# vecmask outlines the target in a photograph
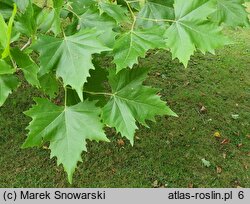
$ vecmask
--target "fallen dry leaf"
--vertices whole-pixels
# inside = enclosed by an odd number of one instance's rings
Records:
[[[185,87],[189,85],[191,83],[188,81],[187,80],[184,84]]]
[[[118,145],[120,146],[124,146],[125,144],[125,143],[123,139],[119,139],[117,142]]]
[[[207,108],[205,106],[201,106],[200,111],[201,114],[203,114],[207,113]]]
[[[193,183],[189,183],[188,186],[188,188],[193,188],[194,184],[193,186]]]
[[[222,168],[218,166],[217,165],[216,170],[217,174],[221,174],[222,170]]]
[[[244,168],[244,169],[248,170],[249,166],[248,168],[248,164],[243,164]]]
[[[236,146],[239,148],[240,148],[244,145],[241,143]]]
[[[223,153],[223,158],[226,159],[227,154],[225,153]]]
[[[152,184],[153,187],[156,188],[159,186],[158,180],[155,180]]]
[[[250,139],[250,134],[249,134],[245,136],[248,137],[246,138]]]
[[[220,143],[223,145],[227,144],[231,141],[229,139],[225,139]]]
[[[116,173],[116,169],[114,168],[111,169],[111,170],[113,174]]]
[[[46,150],[50,149],[46,146],[41,147]]]
[[[157,72],[154,74],[157,76],[161,76],[161,73]]]

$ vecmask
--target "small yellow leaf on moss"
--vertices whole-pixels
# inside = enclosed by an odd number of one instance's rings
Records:
[[[221,137],[220,131],[219,133],[218,131],[214,133],[214,137],[218,138],[222,138]]]

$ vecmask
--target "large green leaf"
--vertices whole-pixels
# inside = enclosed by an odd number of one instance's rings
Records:
[[[18,80],[15,76],[11,75],[0,75],[0,106],[2,106],[8,97],[10,93],[11,94],[13,90],[17,88],[19,84]]]
[[[246,8],[243,6],[244,0],[216,0],[217,4],[217,9],[215,13],[213,14],[212,15],[213,20],[218,23],[220,24],[222,23],[226,23],[227,25],[235,27],[236,26],[249,26],[249,20],[248,15],[246,11]]]
[[[87,151],[86,144],[86,140],[109,141],[104,133],[102,124],[99,117],[101,110],[95,106],[95,102],[84,101],[74,106],[68,107],[60,107],[53,104],[46,99],[37,98],[36,100],[37,105],[33,106],[30,110],[25,112],[25,114],[33,119],[28,128],[30,130],[28,137],[23,145],[24,148],[37,146],[41,145],[45,141],[50,141],[51,157],[57,157],[57,165],[63,164],[64,168],[68,175],[69,182],[72,183],[72,177],[78,162],[82,161],[81,154],[83,151]]]
[[[128,32],[121,35],[119,39],[117,39],[115,43],[113,52],[114,54],[114,61],[112,61],[116,64],[117,72],[118,72],[124,68],[128,67],[132,68],[135,63],[138,63],[138,57],[145,57],[146,52],[150,49],[159,48],[164,48],[166,43],[163,37],[164,30],[155,27],[153,28],[142,30],[132,30]]]
[[[214,53],[214,49],[224,45],[228,43],[228,41],[221,33],[221,28],[215,24],[211,23],[207,20],[208,16],[215,12],[215,5],[214,1],[206,0],[194,0],[190,1],[182,0],[175,0],[174,9],[175,7],[175,21],[168,29],[166,33],[167,41],[167,45],[171,50],[173,58],[178,58],[186,67],[190,58],[190,57],[194,52],[198,48],[202,53],[209,52]]]
[[[110,101],[104,106],[102,117],[104,121],[108,126],[115,127],[117,131],[121,133],[121,135],[127,137],[133,145],[134,141],[134,135],[137,128],[136,124],[136,120],[143,125],[147,126],[145,120],[149,120],[154,121],[155,115],[169,115],[176,116],[176,114],[167,106],[165,102],[161,101],[160,96],[157,95],[158,90],[147,86],[142,85],[147,75],[147,69],[138,68],[130,70],[125,69],[117,74],[113,68],[110,72],[109,81],[112,88],[112,93]]]
[[[95,30],[91,30],[87,29],[79,32],[71,36],[66,36],[63,38],[57,38],[49,36],[41,36],[36,43],[33,48],[39,52],[40,52],[41,71],[41,75],[48,73],[51,69],[56,69],[57,76],[62,78],[65,86],[69,85],[76,90],[81,100],[83,99],[82,92],[83,85],[87,80],[88,75],[89,77],[89,70],[94,68],[92,61],[92,54],[99,53],[103,51],[107,51],[111,49],[104,46],[101,42],[97,40],[99,33]]]

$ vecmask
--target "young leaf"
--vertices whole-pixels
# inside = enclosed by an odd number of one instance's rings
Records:
[[[145,57],[146,52],[150,49],[157,48],[164,48],[166,43],[163,37],[164,30],[155,27],[150,29],[142,30],[132,30],[129,32],[122,34],[119,39],[117,39],[115,43],[113,52],[114,54],[114,61],[112,61],[116,64],[117,72],[127,67],[128,67],[132,68],[135,63],[138,63],[138,57]]]
[[[11,75],[0,75],[0,106],[2,106],[6,100],[10,93],[11,95],[12,91],[13,90],[17,88],[19,84],[18,80],[15,76]]]
[[[8,26],[6,24],[2,15],[1,14],[0,12],[0,29],[1,27],[0,32],[0,46],[3,48],[5,48],[7,44],[8,39],[7,34],[8,30]]]
[[[16,49],[11,50],[11,52],[12,56],[21,70],[23,71],[25,79],[33,86],[39,87],[40,86],[39,81],[37,77],[37,75],[39,68],[37,64],[28,56],[30,55],[28,55],[16,48]]]
[[[147,86],[143,86],[142,84],[145,79],[147,75],[147,69],[138,68],[130,70],[125,69],[120,72],[116,74],[114,69],[110,70],[109,81],[112,88],[112,95],[110,101],[104,106],[102,116],[104,123],[112,127],[115,127],[117,131],[121,133],[121,135],[127,137],[133,145],[134,141],[134,135],[137,128],[136,123],[135,125],[136,120],[143,125],[147,126],[145,120],[149,120],[154,121],[155,115],[166,115],[177,116],[160,98],[157,94],[158,90]]]
[[[11,40],[12,28],[14,21],[15,16],[17,12],[17,7],[15,3],[14,6],[11,18],[9,20],[7,30],[7,37],[6,46],[3,48],[5,48],[2,54],[2,59],[3,59],[9,56],[10,54],[10,46]]]
[[[171,50],[173,58],[178,58],[186,67],[191,56],[197,48],[203,53],[208,52],[214,53],[214,49],[224,45],[229,42],[221,33],[221,28],[214,24],[207,21],[208,16],[214,12],[215,12],[215,8],[214,1],[202,0],[195,0],[191,1],[181,0],[175,0],[174,8],[175,10],[175,16],[176,20],[168,29],[166,33],[167,38],[167,45]]]
[[[43,141],[50,141],[51,157],[57,157],[57,165],[63,164],[64,168],[68,175],[69,182],[72,183],[72,177],[78,162],[82,162],[81,155],[82,151],[87,151],[86,144],[86,140],[109,141],[106,136],[103,130],[103,125],[100,121],[99,114],[100,116],[100,109],[95,106],[95,102],[84,101],[74,106],[68,107],[60,107],[53,104],[46,99],[35,98],[37,105],[33,106],[30,110],[25,112],[25,114],[33,119],[28,128],[30,130],[28,137],[23,145],[23,148],[32,147],[41,145]]]
[[[92,54],[110,50],[97,40],[99,33],[94,30],[85,29],[73,35],[68,37],[66,36],[62,39],[49,36],[41,36],[33,47],[36,50],[41,53],[40,54],[41,70],[40,74],[42,75],[48,72],[54,68],[56,69],[57,76],[62,78],[65,86],[69,85],[76,90],[78,94],[80,99],[83,100],[82,91],[83,85],[87,80],[88,75],[89,77],[89,70],[94,68],[92,61]]]

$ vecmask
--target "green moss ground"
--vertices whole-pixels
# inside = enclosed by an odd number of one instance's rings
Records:
[[[206,54],[208,55],[196,54],[191,60],[186,70],[176,60],[172,61],[170,55],[165,52],[151,52],[146,59],[141,60],[140,67],[153,67],[147,83],[162,89],[162,97],[179,116],[179,118],[157,117],[157,123],[150,123],[150,129],[142,127],[137,131],[135,144],[132,148],[126,140],[124,146],[119,146],[117,142],[120,137],[110,134],[111,143],[105,144],[89,143],[89,152],[83,155],[84,163],[79,165],[75,175],[73,185],[69,185],[62,167],[57,167],[55,159],[49,160],[49,150],[43,149],[19,149],[28,132],[24,130],[30,120],[21,113],[32,105],[32,98],[35,94],[26,87],[20,87],[18,91],[9,98],[7,102],[0,110],[0,187],[152,187],[153,182],[159,186],[174,187],[186,187],[190,186],[199,187],[250,187],[250,49],[250,30],[237,29],[227,31],[236,43],[217,51],[217,55]],[[212,163],[210,167],[205,167],[200,161],[204,158]],[[221,133],[221,138],[217,139],[213,136],[216,131]],[[203,115],[200,111],[201,106],[205,107],[207,111]],[[239,119],[233,119],[231,114],[239,114]],[[225,144],[221,144],[224,139],[229,142]],[[221,173],[218,172],[217,167],[221,167]]]

